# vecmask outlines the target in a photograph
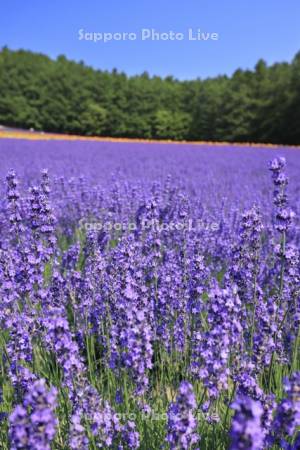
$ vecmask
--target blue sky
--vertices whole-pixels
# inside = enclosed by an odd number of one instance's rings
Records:
[[[172,76],[181,79],[203,78],[225,73],[230,75],[238,68],[253,68],[258,59],[263,58],[270,64],[277,61],[290,61],[300,48],[300,0],[290,0],[146,0],[2,0],[0,11],[0,47],[6,45],[12,49],[22,48],[47,54],[53,58],[60,54],[65,54],[69,59],[80,60],[96,68],[109,70],[116,68],[130,75],[148,71],[151,75]],[[85,32],[112,33],[136,33],[136,40],[112,41],[105,43],[78,39],[80,28]],[[183,33],[183,40],[141,40],[141,29],[153,29],[161,33]],[[218,40],[192,41],[188,39],[188,28],[193,30],[194,38],[198,29],[206,33],[218,33]]]

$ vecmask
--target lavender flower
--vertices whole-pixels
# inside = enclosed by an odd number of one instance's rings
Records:
[[[186,381],[182,381],[179,388],[176,402],[170,405],[168,412],[167,437],[166,439],[170,446],[170,450],[188,450],[198,442],[200,438],[197,432],[197,422],[193,414],[196,407],[196,401],[192,385]]]
[[[17,405],[11,414],[9,419],[10,425],[9,433],[12,450],[22,449],[31,450],[49,450],[56,433],[57,420],[54,413],[56,406],[56,401],[57,391],[52,387],[49,391],[46,386],[45,380],[36,380],[29,388],[24,398],[23,405]]]
[[[288,184],[288,179],[284,172],[286,161],[284,157],[280,157],[274,159],[270,164],[270,169],[272,172],[274,187],[274,204],[277,208],[276,215],[276,229],[281,232],[284,232],[288,230],[291,224],[295,214],[288,206],[287,201],[286,188]]]
[[[262,427],[261,419],[263,414],[263,409],[261,403],[253,400],[249,397],[245,396],[238,396],[231,406],[235,411],[230,431],[231,442],[230,446],[230,450],[262,450],[264,441],[264,431]]]
[[[10,231],[14,237],[18,240],[20,238],[20,234],[24,231],[24,227],[22,223],[21,209],[20,200],[20,194],[18,190],[18,182],[14,170],[10,170],[6,177],[7,189],[7,198],[9,206],[9,213]]]
[[[70,430],[69,445],[71,449],[71,450],[75,450],[79,449],[84,450],[88,450],[89,448],[89,440],[86,434],[86,430],[81,422],[81,417],[79,413],[74,412],[71,417],[70,420]]]
[[[217,398],[221,391],[228,388],[228,378],[230,374],[230,369],[228,366],[228,360],[231,353],[237,362],[239,360],[242,343],[242,330],[241,319],[242,315],[241,302],[238,296],[236,287],[231,288],[227,287],[221,290],[216,284],[211,290],[209,296],[209,303],[207,307],[207,316],[206,320],[203,324],[203,331],[195,331],[192,344],[193,348],[191,370],[193,374],[200,378],[208,390],[209,394],[212,398]]]
[[[63,369],[64,376],[63,381],[64,385],[68,387],[71,395],[72,395],[74,387],[73,379],[83,372],[83,363],[79,351],[78,345],[73,339],[72,333],[70,331],[68,321],[64,316],[64,312],[59,308],[54,308],[49,310],[46,318],[44,318],[43,322],[46,332],[44,337],[44,341],[48,349],[53,352],[59,363]]]
[[[272,423],[273,437],[273,441],[280,443],[281,446],[287,445],[287,438],[292,437],[300,425],[300,372],[295,372],[290,379],[284,379],[284,387],[286,395],[286,398],[281,401],[277,408],[273,424]]]

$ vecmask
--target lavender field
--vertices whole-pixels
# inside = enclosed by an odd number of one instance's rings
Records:
[[[222,450],[300,449],[300,361],[299,357],[300,291],[300,149],[102,142],[39,141],[0,139],[0,294],[1,298],[0,321],[0,449],[49,450],[121,449]]]

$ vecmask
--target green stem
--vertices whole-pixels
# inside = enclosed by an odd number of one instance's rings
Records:
[[[298,353],[298,345],[300,332],[300,328],[298,326],[298,331],[297,336],[295,342],[294,352],[293,357],[292,366],[292,371],[296,370],[297,366],[297,362],[298,358],[297,359]]]
[[[280,280],[278,298],[278,309],[277,309],[275,322],[277,323],[278,317],[278,313],[282,304],[282,297],[284,282],[285,257],[286,237],[286,233],[284,230],[282,234],[281,247],[281,261]],[[275,350],[273,350],[271,358],[270,367],[269,365],[268,386],[269,391],[271,386],[271,381],[276,349],[277,341],[277,334],[281,329],[284,323],[287,314],[285,313],[279,329],[277,332],[274,333]]]
[[[224,421],[224,426],[226,429],[227,425],[227,420],[229,412],[230,406],[235,395],[236,390],[237,386],[237,382],[234,382],[233,388],[231,394],[227,407],[225,416]]]
[[[253,352],[253,343],[255,327],[255,322],[257,303],[257,267],[255,271],[254,284],[254,302],[252,319],[250,335],[250,354],[254,353]]]

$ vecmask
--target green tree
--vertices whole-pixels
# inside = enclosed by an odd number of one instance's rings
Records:
[[[94,103],[88,103],[85,108],[85,109],[79,118],[79,120],[82,130],[84,130],[84,134],[89,135],[101,135],[105,127],[107,119],[107,113],[106,109]]]
[[[160,110],[155,113],[154,124],[155,136],[160,139],[172,139],[179,140],[184,139],[188,136],[191,120],[190,116],[186,113],[177,112],[173,113],[169,111],[165,110]]]
[[[244,141],[300,144],[300,52],[291,63],[277,63],[269,66],[262,60],[258,61],[253,71],[237,70],[232,77],[222,76],[204,80],[179,81],[171,76],[164,78],[157,76],[151,77],[146,71],[139,76],[129,77],[115,69],[111,72],[92,69],[82,62],[76,63],[61,55],[55,61],[44,55],[21,50],[12,51],[5,47],[0,52],[0,123],[6,125],[55,132],[123,137],[222,141]]]

